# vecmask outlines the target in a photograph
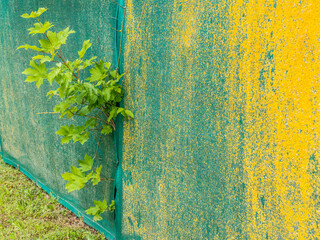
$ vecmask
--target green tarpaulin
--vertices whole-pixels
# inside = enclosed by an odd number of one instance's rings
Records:
[[[84,40],[91,39],[93,46],[87,56],[99,55],[116,63],[120,47],[121,33],[113,30],[106,22],[114,28],[121,29],[124,10],[112,1],[85,0],[67,1],[20,1],[0,0],[0,122],[1,152],[6,162],[15,165],[44,188],[60,197],[60,201],[75,212],[85,217],[86,221],[112,239],[210,239],[320,239],[319,156],[319,110],[320,36],[319,31],[320,5],[318,0],[254,0],[119,0],[118,5],[127,5],[120,63],[120,70],[126,74],[123,83],[126,93],[122,105],[134,112],[135,119],[127,122],[117,118],[117,129],[114,135],[104,138],[100,154],[105,176],[115,178],[116,182],[105,182],[97,188],[88,188],[68,195],[64,189],[65,183],[60,176],[86,154],[94,154],[95,139],[86,144],[62,145],[55,131],[65,122],[53,114],[36,114],[50,111],[56,102],[47,100],[44,93],[51,87],[45,84],[38,92],[34,85],[24,83],[24,76],[20,73],[27,67],[32,51],[15,50],[19,45],[32,42],[26,30],[31,24],[18,16],[44,6],[50,9],[44,16],[60,30],[69,25],[75,31],[64,50],[70,59],[79,51]],[[105,214],[102,222],[94,223],[83,212],[92,204],[92,200],[104,198],[117,201],[115,214]]]

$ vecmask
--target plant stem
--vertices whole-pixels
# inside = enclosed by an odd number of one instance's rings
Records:
[[[58,112],[41,112],[39,113],[35,113],[39,115],[42,114],[61,114]]]
[[[119,32],[121,32],[121,30],[119,30],[115,28],[114,28],[108,23],[104,21],[104,23],[108,25],[112,30]]]
[[[71,69],[69,66],[61,56],[56,50],[57,49],[54,49],[56,53],[56,54],[62,61],[65,66],[71,71],[73,76],[79,81],[80,81],[80,80]],[[48,40],[49,41],[50,41],[46,34],[45,34]]]
[[[101,131],[103,129],[101,128],[97,129],[90,129],[87,131]]]
[[[113,0],[109,0],[119,6],[120,8],[125,9],[126,7],[127,6],[124,7],[120,5],[120,4]]]
[[[99,137],[99,139],[97,145],[96,153],[94,157],[94,159],[97,158],[98,154],[99,147],[102,135],[102,132]]]
[[[100,118],[86,115],[85,115],[82,117],[91,118],[97,119],[107,124],[108,126],[108,124],[109,123],[104,120]],[[78,114],[77,114],[73,114],[77,116],[82,116]]]
[[[112,118],[109,123],[113,128],[115,131],[116,127],[115,124]],[[110,115],[109,114],[105,112],[103,107],[100,108],[100,109],[107,118],[108,119]]]

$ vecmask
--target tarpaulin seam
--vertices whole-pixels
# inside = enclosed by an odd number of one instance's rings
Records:
[[[115,231],[116,238],[121,238],[121,229],[122,207],[122,146],[121,142],[123,131],[123,123],[119,116],[116,120],[116,124],[117,128],[114,135],[114,139],[116,151],[117,163],[118,161],[115,177],[114,193],[114,197],[116,204],[116,208],[114,213],[114,217]],[[113,62],[118,63],[118,57],[120,57],[119,64],[119,70],[120,74],[123,69],[121,61],[121,56],[119,56],[119,52],[121,51],[120,46],[121,36],[120,32],[116,31],[115,34],[115,50],[116,48],[115,61]],[[123,18],[123,11],[125,10],[118,6],[117,8],[116,21],[116,28],[118,31],[121,26],[122,21],[126,21]],[[117,1],[120,6],[124,6],[125,4],[124,0]],[[122,31],[126,28],[124,24],[124,28]],[[123,106],[123,100],[121,104]]]

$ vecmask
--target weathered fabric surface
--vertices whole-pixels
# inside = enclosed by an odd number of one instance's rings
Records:
[[[129,0],[126,34],[125,68],[128,73],[125,84],[128,95],[125,99],[125,105],[134,111],[136,119],[124,125],[122,145],[123,191],[121,234],[127,239],[318,239],[320,235],[319,224],[319,89],[319,48],[320,1],[314,0],[286,0],[280,1],[252,0],[205,0],[171,1],[147,0],[147,5],[140,32],[137,28],[144,0]]]
[[[320,3],[316,0],[187,0],[128,0],[124,46],[121,68],[126,74],[124,81],[126,96],[123,105],[134,112],[135,120],[126,123],[119,119],[115,143],[112,137],[106,139],[101,153],[111,166],[119,156],[120,164],[115,174],[114,168],[106,166],[104,175],[116,175],[116,201],[115,226],[111,214],[101,225],[110,232],[110,238],[127,239],[320,239],[319,220],[319,189],[320,185],[319,160],[319,99],[320,48],[319,43]],[[111,184],[103,186],[98,190],[90,189],[71,195],[66,195],[60,175],[84,153],[94,152],[94,140],[83,149],[79,145],[61,146],[55,132],[61,124],[54,115],[37,115],[36,113],[50,110],[55,102],[48,102],[44,96],[46,85],[40,92],[29,84],[24,84],[21,73],[31,55],[27,52],[15,51],[16,47],[27,41],[26,21],[17,16],[42,6],[51,8],[46,15],[57,26],[70,25],[78,34],[70,38],[73,49],[66,50],[70,54],[80,48],[83,40],[90,38],[96,45],[100,42],[102,56],[111,57],[116,61],[120,43],[120,34],[115,34],[103,21],[120,27],[122,10],[118,8],[117,20],[108,18],[110,12],[116,12],[116,5],[103,1],[39,1],[35,3],[1,0],[0,5],[0,134],[2,142],[1,152],[8,159],[13,159],[37,179],[81,209],[89,205],[92,197],[100,196],[113,197],[114,191]],[[92,53],[98,54],[99,50],[95,48]]]
[[[59,1],[49,0],[44,1],[0,0],[0,122],[1,152],[6,161],[14,165],[18,164],[21,170],[34,179],[45,189],[58,195],[66,206],[73,210],[76,214],[85,215],[84,210],[93,205],[93,200],[101,200],[105,197],[110,202],[113,197],[113,182],[101,183],[96,187],[91,187],[69,194],[64,190],[66,182],[62,179],[61,174],[70,170],[70,165],[76,165],[78,159],[82,159],[86,153],[94,155],[96,148],[96,138],[82,146],[78,143],[61,146],[61,137],[55,134],[61,125],[68,123],[58,119],[58,115],[52,114],[36,114],[43,112],[52,112],[53,107],[59,99],[47,100],[46,93],[50,88],[49,84],[44,84],[38,91],[35,84],[24,83],[26,77],[21,72],[29,66],[29,62],[36,53],[32,50],[15,49],[19,46],[27,43],[33,45],[37,44],[37,36],[28,35],[27,29],[33,26],[34,20],[21,18],[20,14],[34,12],[40,7],[45,7],[49,9],[40,18],[52,22],[55,27],[54,31],[61,31],[68,26],[77,32],[69,36],[67,44],[63,48],[64,54],[70,61],[77,56],[77,51],[81,50],[83,41],[89,39],[93,42],[92,50],[88,51],[86,56],[99,55],[107,59],[113,59],[115,51],[115,34],[105,22],[115,25],[116,21],[109,16],[115,17],[116,11],[116,5],[104,1],[94,0]],[[104,138],[99,154],[101,158],[96,164],[103,163],[103,175],[107,178],[113,178],[115,173],[116,154],[113,136]],[[113,239],[114,231],[113,214],[105,214],[105,221],[91,224]],[[85,217],[86,222],[91,221],[90,218]]]

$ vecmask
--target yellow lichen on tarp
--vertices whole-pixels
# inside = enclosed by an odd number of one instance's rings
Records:
[[[128,73],[125,84],[128,94],[124,105],[135,112],[135,121],[124,124],[123,151],[123,203],[122,232],[124,239],[319,239],[319,192],[320,188],[319,167],[319,106],[320,42],[320,2],[315,0],[303,1],[294,0],[272,1],[261,0],[187,1],[171,1],[148,1],[140,32],[136,29],[142,9],[143,1],[129,1],[127,23],[125,62],[130,63],[133,46],[135,46],[132,65],[127,65]]]
[[[250,1],[244,4],[245,8],[235,8],[235,12],[245,10],[245,19],[237,19],[242,32],[245,37],[241,43],[241,55],[239,73],[244,99],[245,128],[247,133],[244,151],[246,192],[247,216],[246,230],[252,239],[267,237],[274,239],[281,237],[285,239],[307,239],[319,237],[318,223],[319,219],[318,199],[319,183],[318,160],[319,144],[319,104],[317,94],[319,90],[319,54],[320,46],[319,42],[320,12],[318,1],[288,1]]]

